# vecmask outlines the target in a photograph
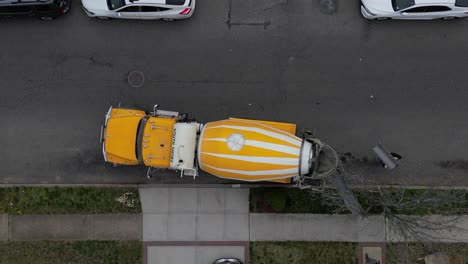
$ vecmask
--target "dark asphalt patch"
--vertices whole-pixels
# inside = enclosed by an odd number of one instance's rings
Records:
[[[468,160],[447,160],[445,161],[441,161],[436,164],[439,166],[445,169],[455,169],[464,170],[468,170]]]

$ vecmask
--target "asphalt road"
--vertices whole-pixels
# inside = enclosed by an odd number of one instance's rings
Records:
[[[196,180],[189,178],[179,179],[176,174],[160,173],[148,182],[143,167],[114,167],[104,164],[99,143],[100,126],[110,105],[123,104],[150,109],[156,102],[164,109],[186,112],[203,122],[230,117],[241,117],[292,122],[314,131],[316,136],[332,145],[340,152],[350,152],[350,173],[357,173],[377,182],[416,184],[468,185],[468,120],[468,90],[466,86],[468,63],[468,20],[413,22],[390,21],[376,22],[363,20],[360,15],[358,1],[339,0],[336,13],[328,14],[322,10],[318,0],[259,1],[255,0],[199,0],[194,16],[188,20],[169,23],[154,21],[103,21],[86,17],[75,0],[70,14],[48,23],[32,19],[15,19],[1,20],[0,63],[0,183],[95,183],[220,182],[216,177],[203,175]],[[393,171],[385,171],[375,164],[371,148],[379,142],[403,156],[401,166]],[[131,70],[141,70],[147,79],[141,88],[131,88],[125,80]]]

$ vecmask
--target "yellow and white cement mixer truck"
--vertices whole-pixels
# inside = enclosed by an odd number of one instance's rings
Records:
[[[327,162],[326,166],[320,163],[319,155],[330,149],[336,154],[330,147],[306,133],[300,136],[296,136],[296,125],[289,123],[233,118],[211,122],[204,124],[188,119],[187,115],[172,111],[159,110],[156,104],[152,112],[125,108],[110,108],[105,117],[105,123],[101,129],[101,136],[102,148],[105,161],[118,165],[145,165],[149,167],[148,177],[152,168],[165,169],[180,171],[181,175],[197,177],[199,169],[218,177],[249,182],[265,181],[289,184],[303,185],[307,179],[316,179],[332,172],[336,167],[333,162]]]

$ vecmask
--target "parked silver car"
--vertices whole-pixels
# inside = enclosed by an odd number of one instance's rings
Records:
[[[468,17],[468,0],[361,0],[361,12],[364,17],[368,19],[384,20],[389,19],[420,20],[440,19],[449,20],[457,18]]]
[[[194,11],[196,0],[81,0],[83,9],[88,16],[104,19],[114,18],[127,19],[159,19],[167,21],[171,21],[181,19],[185,19],[191,17]]]

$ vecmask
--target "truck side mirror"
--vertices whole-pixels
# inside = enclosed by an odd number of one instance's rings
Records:
[[[157,108],[160,106],[157,104],[155,104],[153,108],[153,116],[156,116],[157,110]]]

